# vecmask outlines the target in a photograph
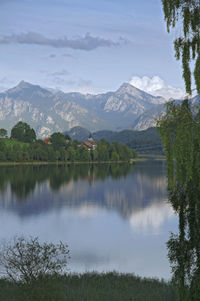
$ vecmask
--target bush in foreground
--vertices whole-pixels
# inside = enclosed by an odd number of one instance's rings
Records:
[[[113,301],[177,301],[178,299],[175,290],[171,284],[154,279],[141,278],[131,275],[112,273],[103,274],[87,273],[88,274],[78,275],[73,274],[67,275],[56,275],[56,274],[39,278],[28,285],[20,282],[16,284],[5,280],[0,280],[0,300],[9,301]]]
[[[108,274],[87,273],[82,275],[76,274],[64,274],[67,263],[68,255],[68,246],[62,243],[55,245],[51,243],[40,243],[38,238],[31,238],[17,237],[10,243],[4,244],[0,250],[0,259],[1,273],[4,270],[6,278],[0,280],[0,300],[7,301],[101,301],[167,301],[177,301],[176,292],[172,285],[168,283],[154,279],[142,278],[129,274],[106,273]]]
[[[62,274],[63,270],[66,268],[69,250],[67,245],[60,242],[59,244],[47,243],[40,243],[37,237],[33,238],[16,237],[9,243],[5,243],[1,245],[0,252],[0,260],[1,272],[10,280],[14,282],[19,282],[27,284],[30,284],[44,276],[56,274]]]

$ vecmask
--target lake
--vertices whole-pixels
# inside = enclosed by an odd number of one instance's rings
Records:
[[[134,165],[126,164],[111,164],[90,165],[86,164],[58,166],[53,165],[45,166],[0,166],[0,239],[9,239],[16,235],[26,235],[37,236],[42,240],[57,242],[62,241],[68,244],[70,251],[69,270],[75,272],[96,271],[100,272],[112,271],[134,273],[141,276],[169,279],[171,277],[169,263],[167,257],[166,242],[171,231],[176,232],[177,226],[177,218],[167,200],[166,181],[166,168],[164,160],[139,162]]]

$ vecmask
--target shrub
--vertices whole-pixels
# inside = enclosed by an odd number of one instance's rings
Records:
[[[60,242],[59,244],[47,243],[40,243],[37,237],[33,238],[31,237],[27,239],[23,237],[15,237],[10,243],[6,243],[2,244],[0,251],[0,263],[2,270],[1,272],[5,275],[6,274],[9,279],[16,282],[19,281],[28,284],[44,276],[56,274],[57,273],[62,274],[66,267],[67,266],[69,250],[67,245]]]

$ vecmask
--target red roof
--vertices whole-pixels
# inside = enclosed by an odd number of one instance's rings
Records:
[[[50,142],[50,138],[47,138],[42,141],[45,143],[49,143]]]

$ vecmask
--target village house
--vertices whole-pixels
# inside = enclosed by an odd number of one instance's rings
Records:
[[[50,138],[45,138],[43,141],[43,143],[51,145],[49,144],[52,144],[50,140]]]
[[[97,142],[90,136],[87,141],[82,142],[81,146],[82,146],[86,148],[90,151],[91,150],[95,150],[97,145]]]

